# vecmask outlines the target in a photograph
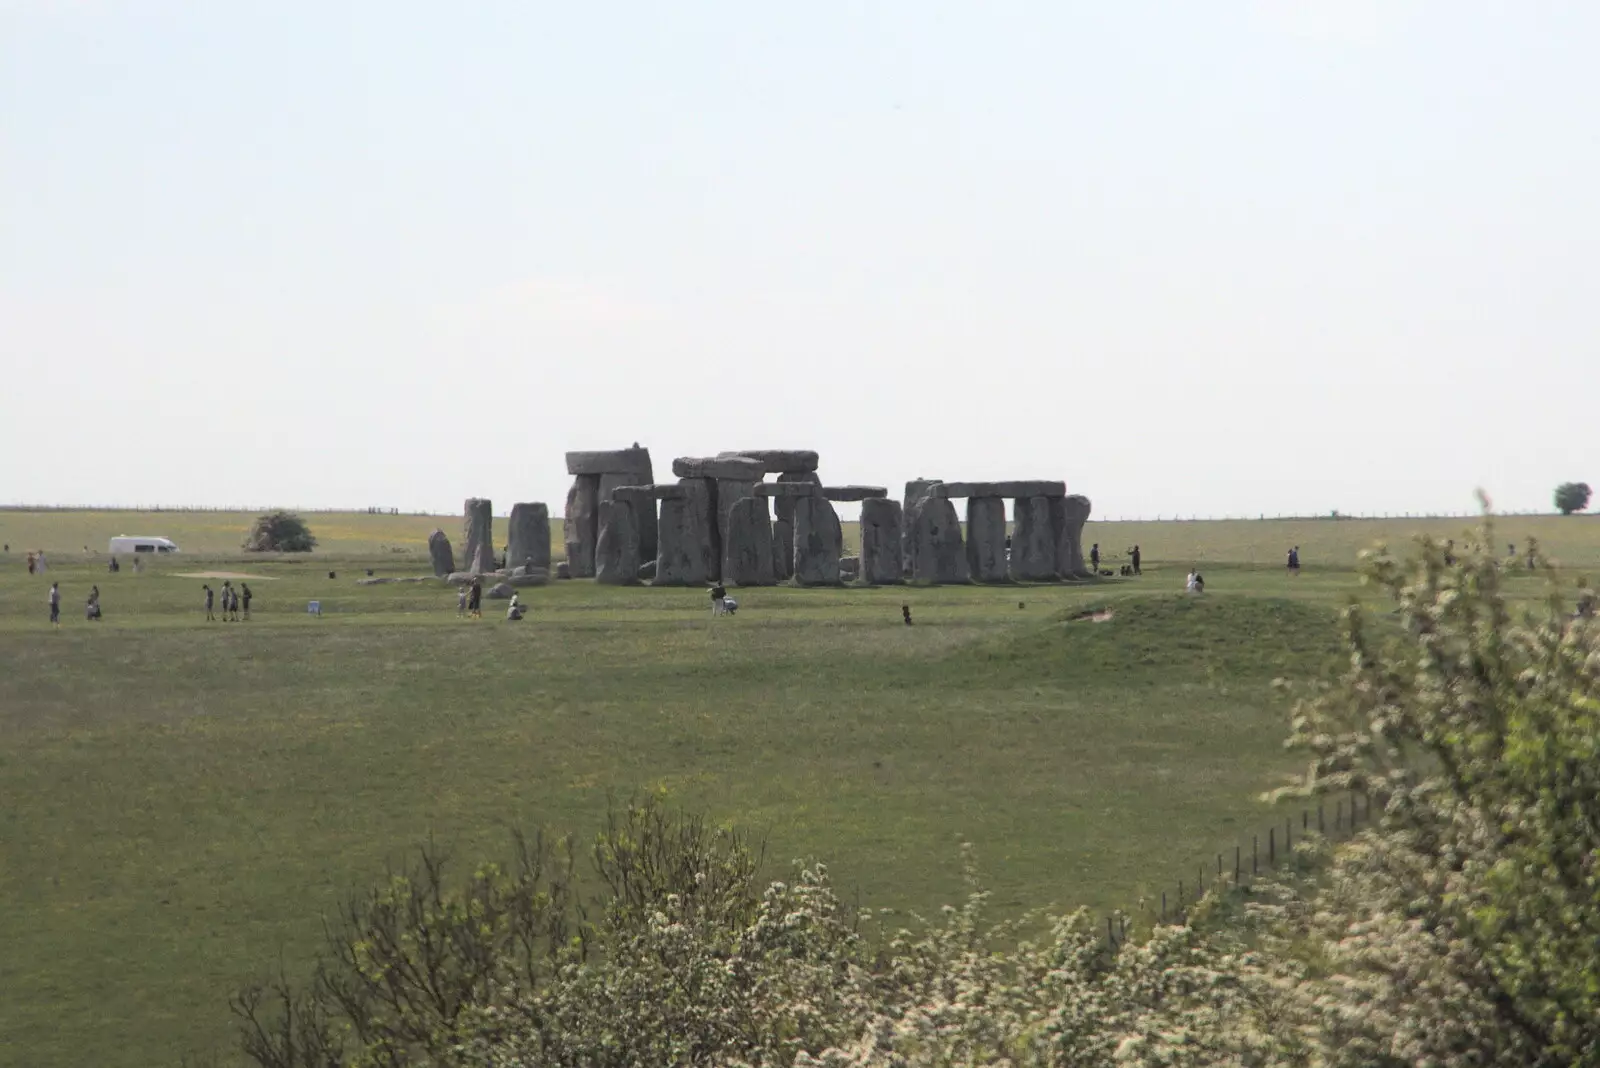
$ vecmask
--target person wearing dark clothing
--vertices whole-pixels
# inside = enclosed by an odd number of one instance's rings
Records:
[[[243,618],[248,621],[250,617],[250,605],[253,594],[247,583],[242,585]]]
[[[109,572],[116,573],[120,571],[120,564],[116,556],[112,556],[109,563],[108,568]]]
[[[902,604],[902,613],[904,625],[913,625],[911,611],[908,604]]]
[[[53,583],[49,593],[50,621],[53,625],[59,626],[60,598],[60,593],[58,583]]]
[[[1133,570],[1133,574],[1138,575],[1142,574],[1141,565],[1141,550],[1139,545],[1135,545],[1132,549],[1130,554],[1131,558],[1131,565]]]
[[[727,611],[726,592],[724,585],[719,582],[710,589],[710,598],[713,615],[723,614]]]
[[[481,618],[481,609],[482,589],[481,580],[475,578],[470,586],[469,601],[469,615],[473,618]]]
[[[1298,550],[1298,546],[1294,546],[1287,554],[1287,569],[1291,575],[1298,575],[1300,570],[1300,563]]]
[[[203,588],[205,596],[205,617],[207,621],[216,621],[213,610],[215,593],[207,583]]]
[[[86,619],[90,621],[98,621],[102,618],[99,600],[100,594],[97,586],[92,586],[90,594],[86,602]]]
[[[1091,548],[1090,557],[1092,570],[1097,574],[1099,570],[1100,555],[1098,543],[1094,543]]]

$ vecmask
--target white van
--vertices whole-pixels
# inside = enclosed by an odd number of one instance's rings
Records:
[[[124,535],[111,538],[109,552],[113,554],[124,553],[174,553],[179,551],[179,547],[169,539],[163,537],[133,536]]]

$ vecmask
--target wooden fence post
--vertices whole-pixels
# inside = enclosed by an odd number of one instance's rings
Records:
[[[1242,848],[1236,844],[1235,857],[1234,879],[1236,887],[1239,884],[1242,872],[1241,858]]]
[[[1268,858],[1269,866],[1274,866],[1276,861],[1276,847],[1275,828],[1269,828],[1269,854]]]

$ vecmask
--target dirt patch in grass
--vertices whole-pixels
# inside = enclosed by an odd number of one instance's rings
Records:
[[[207,579],[219,579],[273,581],[275,577],[248,573],[228,571],[204,571],[202,572],[193,572],[173,573],[172,577],[177,577]]]
[[[1067,622],[1080,622],[1103,623],[1114,619],[1114,611],[1109,608],[1086,610],[1068,618]]]

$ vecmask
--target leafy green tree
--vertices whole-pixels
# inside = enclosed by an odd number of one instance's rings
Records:
[[[1579,482],[1568,482],[1557,486],[1554,495],[1554,504],[1563,515],[1569,515],[1586,509],[1591,498],[1591,489],[1587,483]]]
[[[1451,564],[1444,546],[1424,541],[1419,556],[1403,562],[1380,552],[1365,559],[1362,577],[1388,597],[1395,614],[1375,617],[1354,605],[1343,616],[1350,666],[1341,679],[1298,707],[1292,740],[1312,757],[1302,790],[1361,790],[1382,801],[1381,815],[1370,830],[1332,852],[1330,866],[1307,891],[1278,910],[1277,948],[1308,965],[1297,991],[1309,1040],[1323,1065],[1600,1065],[1600,629],[1591,619],[1566,613],[1554,589],[1531,609],[1509,598],[1495,554],[1479,550]],[[1479,544],[1498,544],[1488,523]]]
[[[316,539],[303,519],[294,513],[280,510],[257,517],[243,544],[244,550],[255,552],[309,552],[316,547]]]

